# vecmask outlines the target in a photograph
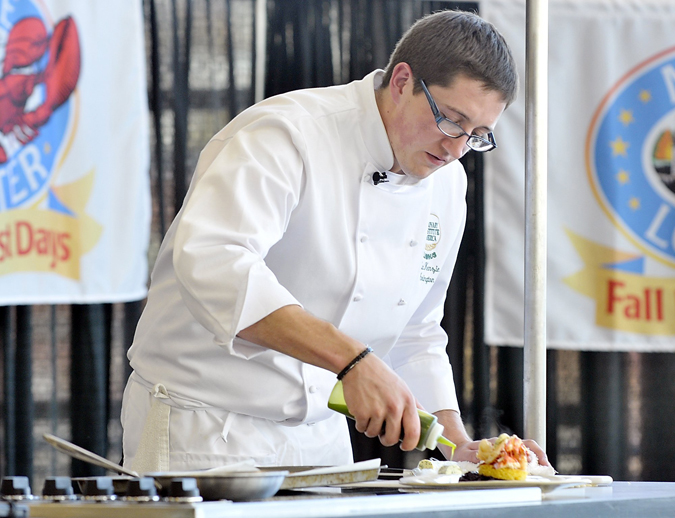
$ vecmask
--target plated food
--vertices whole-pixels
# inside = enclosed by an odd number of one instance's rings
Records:
[[[418,465],[418,469],[423,470],[429,470],[439,474],[457,474],[462,475],[463,471],[458,463],[453,461],[440,461],[433,459],[422,459]]]
[[[515,435],[501,434],[494,442],[484,439],[479,445],[478,457],[480,461],[478,464],[464,461],[442,461],[434,459],[422,459],[412,472],[412,476],[431,482],[438,481],[438,475],[460,474],[456,482],[470,482],[496,480],[523,481],[528,477],[552,477],[556,475],[556,471],[550,466],[539,465],[536,455],[524,445],[523,441]]]
[[[523,441],[515,435],[502,434],[493,441],[485,440],[481,441],[477,455],[481,462],[477,463],[462,461],[444,461],[433,459],[422,459],[415,468],[398,480],[400,484],[426,490],[449,490],[527,487],[538,487],[544,492],[549,492],[560,488],[605,485],[610,485],[614,481],[608,476],[557,475],[553,467],[540,465],[536,455],[524,445]]]
[[[477,457],[481,462],[478,466],[478,473],[484,476],[502,480],[515,480],[522,481],[527,477],[528,455],[529,450],[525,446],[520,438],[515,435],[511,436],[502,433],[493,444],[485,438],[480,442]]]

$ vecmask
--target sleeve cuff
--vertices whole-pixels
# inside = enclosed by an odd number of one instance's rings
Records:
[[[259,321],[276,310],[289,305],[303,306],[287,289],[280,284],[273,273],[266,266],[254,265],[249,273],[246,291],[233,334],[234,337],[242,330]]]

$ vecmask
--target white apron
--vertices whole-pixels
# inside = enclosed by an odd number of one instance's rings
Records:
[[[346,419],[338,413],[321,422],[287,426],[267,420],[221,410],[169,394],[163,385],[148,386],[134,372],[127,385],[124,395],[125,402],[122,423],[125,430],[123,443],[124,455],[124,466],[139,472],[206,469],[251,460],[258,466],[327,465],[340,465],[354,462]]]

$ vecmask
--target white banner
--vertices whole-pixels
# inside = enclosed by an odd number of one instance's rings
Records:
[[[549,347],[595,350],[675,351],[675,170],[673,158],[673,134],[675,130],[675,4],[670,0],[551,0],[549,4],[549,97],[547,343]],[[512,47],[519,67],[521,90],[518,101],[503,115],[495,131],[499,148],[486,157],[485,183],[487,251],[485,335],[487,343],[495,345],[523,345],[524,241],[525,0],[483,0],[480,13],[497,26]]]
[[[0,0],[0,62],[3,68],[0,83],[0,305],[42,303],[86,303],[137,300],[146,296],[147,256],[151,211],[149,187],[149,136],[142,0],[93,1],[89,0]]]

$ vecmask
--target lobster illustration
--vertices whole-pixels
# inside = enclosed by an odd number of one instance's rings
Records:
[[[9,33],[5,48],[5,55],[0,82],[0,131],[6,136],[13,135],[20,144],[25,145],[39,135],[39,128],[47,123],[54,111],[66,102],[75,89],[80,73],[81,62],[79,41],[75,22],[69,15],[58,22],[50,37],[42,20],[36,17],[26,17],[15,23]],[[45,93],[43,102],[32,111],[26,111],[26,102],[39,84],[44,84]],[[0,143],[0,165],[8,160],[7,151]],[[46,64],[42,63],[47,52],[48,56]]]

